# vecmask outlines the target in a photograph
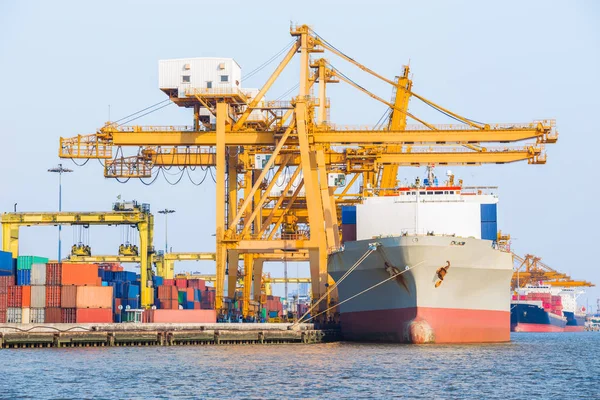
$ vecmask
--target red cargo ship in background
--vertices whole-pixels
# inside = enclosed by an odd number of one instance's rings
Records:
[[[534,286],[528,285],[527,287],[518,289],[517,294],[513,295],[511,305],[511,332],[563,332],[567,323],[567,319],[563,314],[562,296],[558,295],[553,295],[551,286]]]

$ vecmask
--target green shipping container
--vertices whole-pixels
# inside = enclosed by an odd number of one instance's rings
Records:
[[[184,304],[185,299],[184,297],[186,293],[187,292],[179,291],[178,294],[178,303],[180,304]]]
[[[48,258],[41,257],[35,256],[18,256],[17,259],[17,269],[20,270],[30,270],[33,263],[34,264],[44,264],[48,263]]]
[[[267,311],[264,307],[261,311],[262,317],[262,318],[266,319]]]

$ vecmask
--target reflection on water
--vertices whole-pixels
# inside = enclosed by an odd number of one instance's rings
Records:
[[[475,399],[540,398],[592,399],[600,397],[600,332],[584,333],[534,334],[513,334],[511,343],[483,345],[398,345],[337,343],[313,345],[270,345],[205,346],[121,348],[28,349],[0,350],[2,373],[0,398],[190,398],[375,398],[471,398]]]

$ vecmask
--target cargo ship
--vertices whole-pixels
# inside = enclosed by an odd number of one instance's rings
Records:
[[[557,294],[561,289],[552,287],[548,285],[528,286],[518,289],[516,294],[512,296],[511,309],[511,331],[516,332],[564,332],[567,324],[567,318],[563,314],[562,296]]]
[[[577,304],[577,298],[586,292],[582,289],[566,288],[562,288],[558,294],[561,296],[563,308],[563,315],[566,317],[567,321],[565,328],[565,332],[581,332],[585,330],[586,315],[586,311],[584,307],[579,307]]]
[[[413,185],[398,188],[393,195],[367,197],[353,208],[346,207],[342,211],[342,232],[355,230],[356,240],[344,240],[343,247],[329,256],[328,272],[338,284],[340,323],[344,340],[418,343],[464,343],[505,342],[510,340],[510,299],[509,290],[513,267],[511,253],[497,243],[497,187],[463,187],[461,182],[455,186],[453,174],[448,170],[448,181],[439,187],[432,168],[428,168],[427,178],[422,182],[417,178]]]

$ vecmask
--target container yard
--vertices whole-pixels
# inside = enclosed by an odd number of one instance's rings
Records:
[[[559,136],[554,119],[538,119],[520,123],[476,122],[414,92],[410,66],[403,66],[398,77],[386,78],[338,49],[306,25],[290,26],[291,43],[278,53],[280,61],[261,89],[245,87],[240,65],[232,58],[201,57],[158,60],[158,88],[168,98],[118,121],[109,121],[94,133],[58,138],[60,158],[76,161],[100,160],[105,179],[153,179],[167,168],[214,168],[215,198],[215,253],[175,253],[157,250],[154,241],[155,220],[150,204],[119,200],[107,211],[16,212],[2,213],[2,251],[0,258],[0,344],[4,347],[37,346],[92,346],[299,342],[304,343],[339,340],[421,343],[477,343],[510,341],[510,331],[580,331],[584,325],[575,298],[567,288],[593,286],[590,282],[574,280],[543,264],[538,256],[519,257],[510,250],[510,237],[498,228],[499,199],[497,186],[470,186],[450,170],[438,177],[441,168],[518,163],[541,166],[547,163],[546,146],[556,144]],[[382,122],[374,126],[346,126],[330,123],[329,84],[345,84],[388,108]],[[67,256],[61,257],[60,232],[63,225],[81,230],[106,225],[131,229],[136,240],[126,240],[113,255],[95,255],[86,239],[76,242]],[[59,226],[59,251],[57,261],[18,252],[21,227]],[[174,104],[193,113],[191,125],[129,125],[138,113],[156,112],[161,104]],[[309,264],[310,299],[291,302],[287,291],[287,260]],[[300,70],[296,95],[287,100],[269,100],[264,97],[298,54]],[[355,82],[320,53],[336,57],[388,87],[393,97],[388,101]],[[175,261],[214,260],[216,274],[204,277],[175,274]],[[285,298],[274,296],[267,287],[275,281],[262,272],[265,262],[285,264]],[[433,124],[409,111],[409,101],[420,103],[453,120],[453,124]],[[418,167],[414,181],[403,183],[398,180],[399,168]],[[129,262],[139,267],[139,273],[124,269]],[[71,172],[61,164],[49,172]]]

